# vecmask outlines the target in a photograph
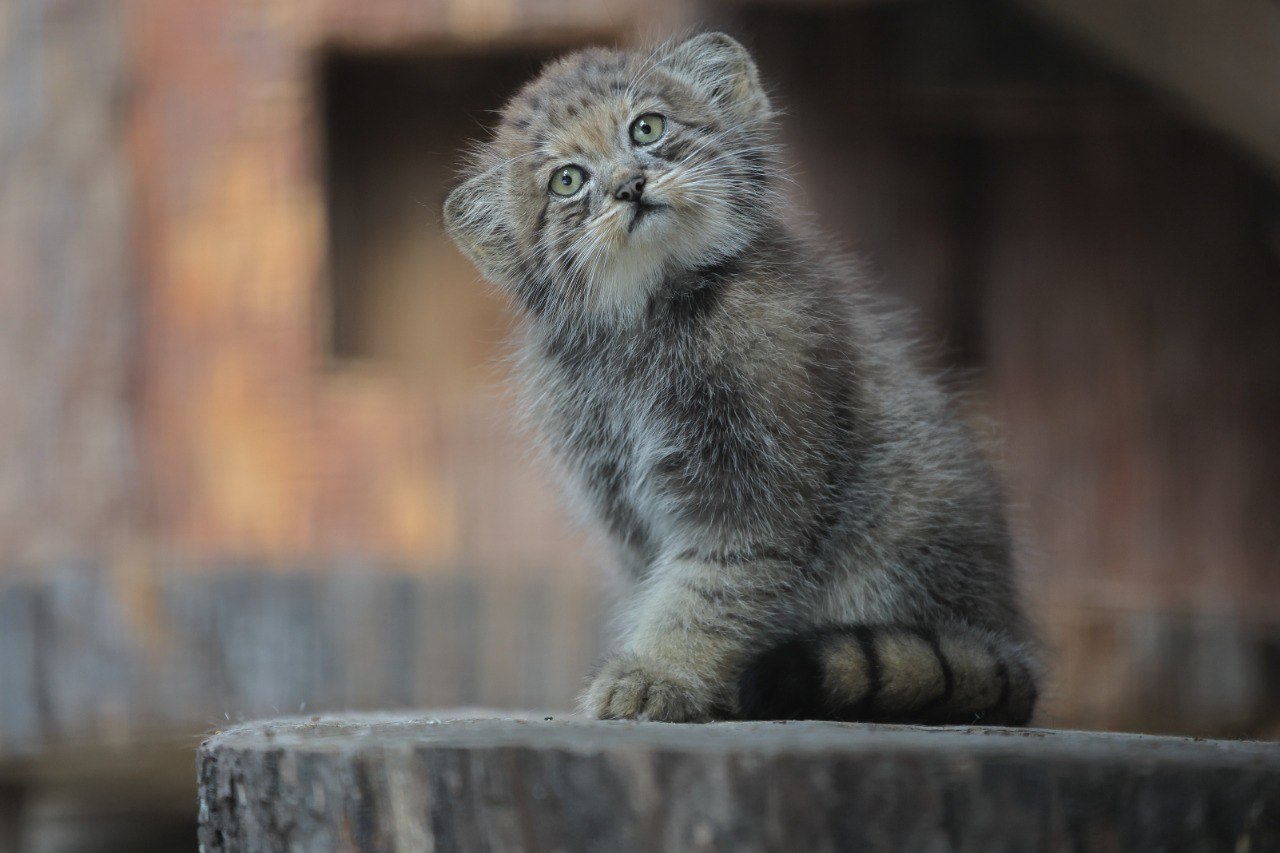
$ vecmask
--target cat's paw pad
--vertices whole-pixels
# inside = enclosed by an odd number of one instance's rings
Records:
[[[600,719],[637,719],[667,722],[693,722],[707,720],[711,715],[711,701],[700,686],[693,681],[631,657],[619,657],[608,662],[595,677],[583,700],[584,710]]]

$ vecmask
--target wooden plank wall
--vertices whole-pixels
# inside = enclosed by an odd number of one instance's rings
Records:
[[[493,396],[446,393],[380,361],[333,358],[320,67],[327,51],[428,56],[525,52],[669,25],[691,9],[671,2],[640,23],[620,4],[463,4],[132,0],[125,4],[16,2],[0,5],[0,381],[0,617],[0,745],[216,721],[217,714],[368,703],[567,704],[599,641],[599,587],[590,561]],[[965,4],[923,2],[866,9],[719,10],[754,45],[783,105],[799,181],[835,238],[864,255],[869,273],[918,310],[934,364],[976,370],[973,413],[993,421],[1028,550],[1028,592],[1060,654],[1048,722],[1213,733],[1261,732],[1276,713],[1278,487],[1277,220],[1274,187],[1223,143],[1165,109],[1149,92],[1022,24],[973,14]],[[414,619],[422,633],[405,643],[394,633]]]
[[[127,149],[129,102],[128,15],[117,3],[51,4],[34,0],[0,3],[0,460],[0,576],[20,566],[116,547],[128,533],[137,503],[136,410],[134,406],[139,285],[133,263],[131,221],[132,171]]]
[[[569,710],[601,646],[600,604],[597,589],[534,576],[497,585],[484,577],[461,573],[429,575],[355,561],[286,571],[244,560],[209,572],[190,565],[155,574],[147,631],[142,629],[115,577],[98,566],[67,564],[48,568],[39,580],[5,583],[0,592],[0,764],[62,743],[123,746],[162,734],[186,733],[192,736],[254,717],[328,710],[475,706]]]

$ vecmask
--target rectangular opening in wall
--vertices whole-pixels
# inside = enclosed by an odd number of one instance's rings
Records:
[[[468,389],[489,380],[509,320],[506,305],[479,277],[444,234],[440,210],[470,142],[487,134],[505,100],[535,72],[550,54],[532,51],[485,55],[417,52],[365,53],[330,51],[320,65],[329,248],[329,355],[340,363],[370,360],[416,379],[433,392]]]
[[[328,237],[326,354],[334,386],[357,404],[392,394],[413,422],[406,428],[424,439],[414,446],[431,458],[420,461],[431,492],[441,497],[433,520],[454,559],[478,572],[517,573],[542,565],[585,574],[586,564],[579,543],[569,535],[543,470],[536,467],[524,434],[517,428],[505,363],[513,316],[507,301],[483,280],[443,232],[442,205],[472,142],[487,138],[503,104],[553,55],[573,45],[467,53],[459,50],[354,52],[334,49],[322,57],[316,72],[322,119]],[[386,419],[386,409],[372,404],[364,417]],[[388,446],[365,449],[375,455],[394,451]]]

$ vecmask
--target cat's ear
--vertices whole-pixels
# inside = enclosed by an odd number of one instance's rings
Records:
[[[745,47],[725,33],[711,32],[697,35],[675,45],[663,60],[665,66],[691,82],[697,90],[703,92],[714,102],[743,119],[767,117],[770,110],[768,99],[761,85],[756,65]]]
[[[484,278],[498,285],[508,285],[513,267],[517,262],[513,253],[514,233],[508,223],[501,202],[502,175],[500,168],[476,168],[473,176],[465,180],[450,192],[445,201],[443,211],[446,232],[463,253],[470,259]]]

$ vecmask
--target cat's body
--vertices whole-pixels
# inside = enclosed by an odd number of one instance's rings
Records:
[[[1010,548],[997,489],[972,440],[935,384],[916,369],[887,316],[794,227],[776,192],[769,107],[746,51],[725,36],[709,33],[649,54],[585,51],[550,67],[506,108],[495,140],[479,152],[474,173],[445,204],[449,231],[487,277],[513,294],[524,312],[523,377],[529,409],[575,491],[608,533],[629,584],[618,653],[597,674],[583,702],[597,716],[687,720],[740,716],[1025,723],[1036,700],[1034,668],[1012,581]]]

